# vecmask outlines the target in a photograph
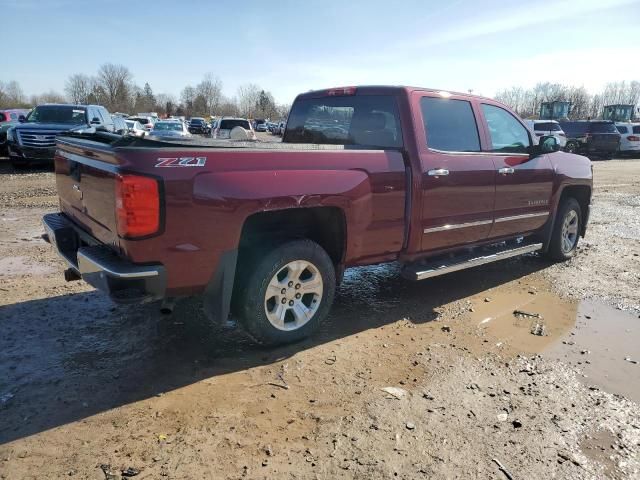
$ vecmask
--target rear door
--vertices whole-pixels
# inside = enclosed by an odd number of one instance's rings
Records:
[[[509,237],[535,230],[543,226],[549,215],[554,173],[550,160],[546,154],[531,158],[529,151],[532,141],[529,131],[520,120],[507,110],[497,105],[482,103],[481,108],[486,128],[486,143],[488,152],[490,152],[496,174],[495,201],[495,214],[494,223],[490,233],[491,238]]]
[[[420,118],[415,119],[417,138],[422,168],[422,251],[429,251],[451,248],[484,240],[489,234],[493,220],[496,175],[492,156],[482,152],[480,132],[478,128],[477,112],[472,101],[468,97],[445,96],[418,91],[413,94],[414,110]]]

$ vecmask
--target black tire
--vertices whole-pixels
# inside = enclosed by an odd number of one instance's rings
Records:
[[[240,323],[258,343],[270,346],[295,342],[310,336],[320,325],[329,312],[334,299],[336,285],[334,264],[331,259],[322,247],[310,240],[294,240],[277,246],[255,259],[250,268],[241,268],[240,272],[246,272],[239,284],[234,309]],[[303,270],[298,277],[304,283],[303,274],[319,275],[322,280],[322,295],[305,294],[298,301],[308,303],[308,309],[316,309],[311,317],[298,327],[295,327],[296,320],[291,321],[291,316],[295,317],[294,308],[291,303],[303,290],[296,291],[300,284],[295,283],[290,287],[288,282],[282,285],[287,292],[279,297],[266,298],[268,286],[276,276],[286,274],[281,281],[286,281],[291,274],[286,265],[299,260],[306,262],[317,270]],[[286,300],[281,308],[286,311],[282,325],[290,330],[279,329],[269,320],[267,309],[271,308],[272,316],[282,299]]]
[[[565,197],[562,201],[557,211],[547,255],[551,259],[555,261],[564,261],[568,260],[574,256],[576,252],[582,226],[582,214],[580,205],[576,199],[572,197]],[[565,221],[575,218],[575,224],[576,230],[575,237],[571,236],[567,237],[565,233]],[[569,242],[571,246],[568,248]]]
[[[565,150],[568,154],[569,153],[577,154],[579,150],[578,144],[575,142],[568,142],[565,146]]]

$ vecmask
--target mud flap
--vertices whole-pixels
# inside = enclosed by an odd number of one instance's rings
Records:
[[[207,317],[211,321],[218,324],[222,324],[226,322],[229,316],[238,254],[238,250],[234,249],[223,253],[220,258],[220,261],[217,269],[206,288],[203,297],[204,310]]]

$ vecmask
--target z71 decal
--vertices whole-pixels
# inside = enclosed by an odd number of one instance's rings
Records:
[[[155,167],[203,167],[206,163],[206,157],[181,157],[177,158],[158,158]]]

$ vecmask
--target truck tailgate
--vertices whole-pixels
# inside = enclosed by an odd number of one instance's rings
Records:
[[[119,246],[119,238],[117,232],[115,202],[115,169],[118,163],[116,156],[108,146],[97,142],[87,141],[80,142],[76,141],[72,144],[59,140],[54,162],[56,182],[60,203],[60,210],[69,217],[79,226],[95,238],[103,243],[115,246]]]

